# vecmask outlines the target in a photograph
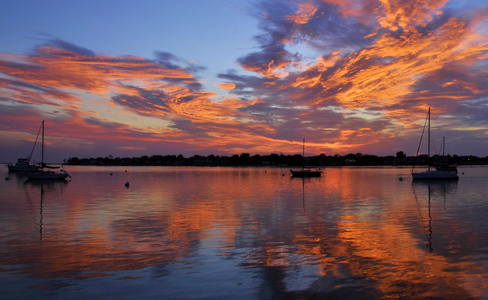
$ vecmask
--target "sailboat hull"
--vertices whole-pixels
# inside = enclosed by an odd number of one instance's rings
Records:
[[[38,171],[40,172],[27,173],[26,177],[30,180],[66,180],[69,176],[66,172],[62,172],[58,173],[50,171]]]
[[[458,180],[459,176],[455,173],[446,171],[430,170],[429,170],[424,172],[412,173],[412,176],[413,180]]]
[[[291,170],[290,168],[290,172],[291,172],[293,177],[321,177],[322,173],[322,171],[304,170]]]
[[[34,172],[40,169],[35,165],[30,164],[27,159],[18,159],[18,161],[15,165],[11,164],[8,165],[8,168],[9,172]]]

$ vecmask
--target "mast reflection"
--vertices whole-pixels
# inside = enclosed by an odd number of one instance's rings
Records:
[[[34,187],[39,189],[39,195],[40,199],[39,206],[39,240],[43,240],[43,218],[44,220],[43,211],[44,198],[46,191],[51,192],[55,191],[57,189],[62,192],[63,188],[63,185],[67,184],[67,182],[55,181],[36,181],[28,180],[24,183],[26,186],[26,195],[30,203],[30,196],[27,190],[27,186],[30,188]]]
[[[446,202],[447,194],[451,192],[457,188],[457,181],[447,180],[438,180],[434,181],[428,180],[420,180],[416,181],[412,181],[413,191],[416,202],[419,203],[418,196],[416,190],[423,187],[427,189],[427,204],[428,212],[427,241],[429,252],[433,252],[434,251],[432,239],[433,237],[433,231],[432,204],[432,200],[433,194],[438,194],[442,196],[444,205],[445,206]],[[418,205],[421,207],[423,206],[420,204]]]
[[[305,186],[305,182],[307,181],[316,180],[320,180],[320,177],[299,177],[291,176],[290,179],[290,181],[296,180],[300,180],[302,183],[302,202],[303,210],[304,214],[306,212],[305,203],[305,190],[306,192]]]

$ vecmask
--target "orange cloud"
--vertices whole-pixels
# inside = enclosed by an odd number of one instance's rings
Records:
[[[94,56],[78,54],[67,50],[47,46],[37,48],[40,54],[36,56],[24,57],[24,63],[14,64],[0,64],[0,72],[6,73],[31,83],[58,89],[77,89],[98,94],[103,94],[109,92],[110,88],[117,88],[121,86],[119,82],[144,84],[147,80],[149,84],[153,81],[169,78],[191,79],[194,75],[178,70],[165,69],[155,63],[142,58],[129,56],[116,58],[102,55]]]
[[[298,77],[294,84],[296,87],[309,88],[319,85],[323,87],[322,97],[316,99],[313,105],[318,105],[325,101],[335,98],[347,108],[355,108],[398,103],[414,92],[413,87],[425,75],[441,69],[448,63],[455,61],[472,63],[480,52],[485,51],[487,45],[463,22],[452,18],[436,31],[436,36],[422,34],[414,28],[407,30],[398,38],[390,34],[385,34],[376,40],[372,46],[351,55],[339,62],[343,63],[335,72],[328,76],[324,76],[322,71],[327,69],[336,60],[326,64],[322,60],[309,69],[319,71],[310,76],[305,75]],[[471,36],[475,40],[470,47],[460,47],[466,38],[470,40]]]
[[[403,1],[379,0],[384,10],[384,15],[378,20],[381,27],[396,31],[400,28],[408,29],[408,27],[419,26],[425,26],[427,22],[431,22],[433,12],[439,15],[439,10],[450,0],[436,0],[424,2],[412,1]]]
[[[263,65],[242,65],[243,68],[249,71],[261,74],[267,78],[283,78],[289,75],[289,73],[284,71],[291,63],[291,61],[274,62],[276,61],[274,60],[270,60],[270,61]]]
[[[215,85],[217,87],[224,90],[232,90],[236,88],[234,87],[236,87],[234,83],[224,83]]]
[[[309,21],[314,15],[317,11],[317,9],[313,3],[314,2],[301,2],[297,4],[299,8],[296,13],[286,16],[285,15],[285,19],[293,22],[297,24],[305,24],[309,22]]]

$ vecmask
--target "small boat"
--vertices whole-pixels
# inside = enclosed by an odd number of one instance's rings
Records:
[[[429,106],[428,115],[428,170],[421,172],[413,172],[412,168],[412,179],[415,180],[458,180],[459,178],[457,174],[457,167],[454,173],[451,168],[451,170],[445,170],[441,169],[431,170],[430,157],[430,108]],[[422,138],[420,142],[421,144]],[[420,149],[420,144],[419,147]]]
[[[289,169],[292,174],[292,177],[321,177],[322,173],[322,172],[320,169],[316,170],[309,167],[305,167],[303,163],[302,169],[298,170]],[[305,158],[305,153],[304,148],[305,150],[305,139],[303,139],[303,152],[302,157],[303,155],[303,161]]]
[[[39,167],[33,164],[30,164],[30,159],[28,158],[19,158],[16,164],[9,164],[8,167],[9,172],[35,172],[39,170]]]
[[[41,161],[41,165],[40,170],[33,172],[28,172],[26,175],[29,180],[66,180],[66,178],[70,177],[66,171],[62,170],[56,172],[51,169],[58,169],[58,167],[47,166],[44,162],[44,119],[41,126],[42,130],[42,144],[41,148],[42,150]]]
[[[457,174],[457,164],[450,163],[448,158],[445,155],[445,137],[443,137],[443,143],[442,148],[443,152],[442,156],[439,160],[434,162],[433,165],[434,166],[436,170],[441,171],[451,172],[452,173]]]
[[[41,128],[39,130],[30,155],[28,158],[20,158],[18,159],[16,164],[9,164],[8,167],[9,172],[34,172],[39,171],[40,167],[36,165],[30,163],[30,160],[35,149],[39,135]]]
[[[457,166],[456,164],[442,163],[434,163],[434,166],[437,171],[441,171],[450,172],[456,174],[457,174]]]

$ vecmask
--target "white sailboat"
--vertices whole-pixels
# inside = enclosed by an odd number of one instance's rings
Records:
[[[445,180],[447,179],[452,180],[458,180],[459,178],[457,174],[457,172],[453,172],[442,170],[431,170],[430,161],[430,108],[429,106],[428,115],[428,168],[426,171],[420,172],[415,172],[413,171],[414,167],[412,170],[412,176],[413,180],[436,180],[440,179]]]
[[[44,163],[44,119],[42,122],[42,135],[41,158],[41,168],[39,171],[26,173],[26,175],[29,180],[66,180],[66,178],[70,177],[66,171],[62,170],[58,172],[53,171],[53,169],[58,169],[58,167],[54,167],[48,166]]]

